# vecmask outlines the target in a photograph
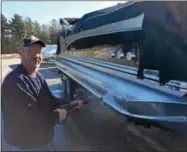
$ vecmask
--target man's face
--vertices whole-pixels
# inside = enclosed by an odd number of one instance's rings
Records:
[[[38,70],[42,61],[43,58],[42,47],[40,44],[34,43],[36,44],[32,44],[28,47],[25,47],[21,49],[20,55],[21,55],[22,62],[26,69],[32,72],[34,72]]]

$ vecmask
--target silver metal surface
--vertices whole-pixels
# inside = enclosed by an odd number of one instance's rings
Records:
[[[127,75],[122,71],[117,68],[113,69],[98,65],[87,62],[72,56],[63,54],[59,56],[55,61],[57,68],[73,79],[95,95],[97,97],[103,99],[104,103],[111,107],[116,111],[123,115],[144,119],[156,121],[161,124],[171,128],[183,128],[182,130],[187,133],[187,99],[184,98],[184,93],[166,88],[158,85],[156,85],[144,80],[138,80],[132,77]]]
[[[137,70],[138,70],[137,68],[123,65],[112,63],[104,61],[93,59],[88,58],[84,57],[76,56],[77,55],[63,54],[69,57],[73,58],[77,60],[79,60],[90,63],[101,66],[112,69],[116,69],[123,72],[133,75],[137,76]],[[145,79],[149,79],[153,80],[157,82],[159,82],[159,79],[157,75],[158,75],[158,72],[154,70],[144,70],[144,73]],[[167,85],[171,87],[177,87],[182,89],[186,89],[187,91],[187,87],[183,87],[185,86],[183,85],[180,86],[180,82],[179,81],[175,81],[174,80],[170,81],[170,82],[165,85]],[[187,86],[187,81],[186,84]]]
[[[108,66],[101,66],[96,64],[95,66],[95,64],[91,64],[88,62],[78,60],[78,58],[74,59],[70,57],[67,57],[66,55],[62,55],[64,56],[61,56],[61,58],[65,59],[71,62],[77,63],[79,65],[86,66],[91,69],[93,70],[93,69],[98,71],[99,70],[100,72],[104,72],[110,74],[110,75],[120,77],[131,82],[141,85],[145,87],[148,87],[149,89],[153,89],[163,93],[165,93],[173,95],[180,97],[184,95],[186,93],[184,93],[177,91],[166,88],[167,87],[160,86],[156,83],[147,83],[150,82],[145,80],[145,81],[134,79],[132,79],[132,76],[126,74],[126,69],[123,69],[122,73],[117,67],[113,68],[112,68]]]

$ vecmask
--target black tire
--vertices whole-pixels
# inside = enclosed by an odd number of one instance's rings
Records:
[[[74,98],[75,92],[78,87],[78,85],[75,81],[68,77],[64,75],[61,75],[61,79],[63,86],[62,84],[62,88],[63,96],[68,100],[66,101],[71,102],[73,99],[74,101]],[[63,77],[65,76],[66,78]]]

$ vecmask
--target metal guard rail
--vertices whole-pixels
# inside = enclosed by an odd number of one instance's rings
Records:
[[[105,104],[121,114],[127,116],[154,121],[165,127],[187,134],[187,100],[185,94],[181,92],[177,91],[161,86],[155,84],[148,80],[140,80],[123,72],[116,67],[110,68],[91,63],[95,61],[73,56],[74,55],[61,54],[56,58],[55,63],[58,69],[66,75],[74,80],[89,91],[96,97],[103,100],[104,104]],[[109,63],[110,64],[105,63],[105,66],[113,66]]]
[[[74,55],[66,54],[66,56],[71,57],[75,58],[74,59],[83,61],[97,65],[98,65],[109,68],[110,69],[116,69],[122,72],[124,72],[130,75],[134,75],[135,77],[137,74],[137,70],[139,70],[135,67],[133,67],[117,64],[108,62],[95,59],[85,58],[87,57],[81,57]],[[158,72],[155,71],[153,72],[149,70],[144,70],[144,78],[150,80],[157,82],[159,82],[159,80],[158,76],[155,75],[158,75]],[[165,85],[171,87],[176,87],[181,89],[185,89],[187,92],[187,88],[181,87],[179,85],[175,85],[180,82],[176,81],[173,80],[171,81]],[[147,74],[149,73],[155,73],[153,74]]]

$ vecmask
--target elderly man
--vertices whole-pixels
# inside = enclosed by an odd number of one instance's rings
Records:
[[[38,71],[40,65],[42,61],[42,47],[45,47],[45,43],[40,40],[34,36],[25,36],[20,48],[21,64],[18,66],[11,72],[7,75],[2,85],[2,112],[4,120],[4,130],[5,140],[13,147],[13,151],[21,150],[36,151],[42,150],[43,151],[53,151],[51,144],[53,137],[54,131],[54,127],[58,122],[66,119],[67,110],[63,109],[59,109],[59,106],[63,104],[67,104],[67,102],[57,98],[52,95],[44,78]],[[81,108],[84,102],[80,100],[76,100],[71,102],[71,104],[78,104],[77,108]]]

